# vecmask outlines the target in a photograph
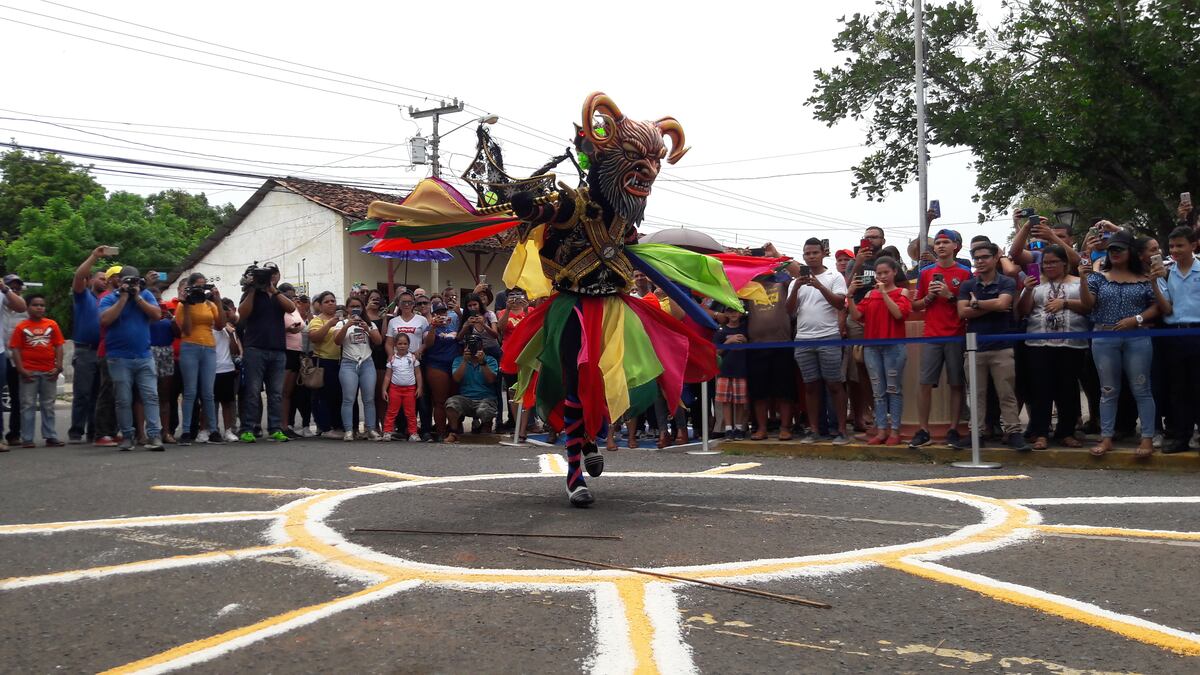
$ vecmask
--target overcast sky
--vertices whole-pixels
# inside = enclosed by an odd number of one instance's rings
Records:
[[[650,198],[645,232],[682,224],[704,230],[725,244],[755,245],[771,240],[793,255],[807,236],[828,237],[836,249],[856,244],[865,224],[884,226],[890,242],[902,247],[917,231],[916,184],[880,203],[851,198],[849,172],[770,179],[699,183],[665,182],[665,178],[720,178],[848,169],[864,154],[862,127],[850,122],[830,129],[815,120],[803,101],[812,93],[813,71],[842,61],[830,46],[840,16],[875,7],[867,0],[814,3],[743,3],[718,12],[685,2],[404,2],[180,3],[113,0],[104,4],[11,0],[0,11],[0,58],[6,74],[3,118],[39,118],[43,123],[0,118],[2,133],[24,144],[248,172],[409,186],[428,173],[428,166],[409,167],[408,139],[419,131],[428,137],[430,121],[408,119],[407,106],[433,107],[440,96],[457,97],[473,107],[443,119],[442,132],[489,112],[502,117],[494,130],[510,165],[537,166],[567,145],[587,93],[606,91],[629,116],[648,120],[671,114],[682,123],[692,150],[676,167],[667,167]],[[182,187],[240,205],[260,181],[99,162],[101,182],[113,189],[145,193]],[[975,227],[974,180],[967,152],[932,161],[929,196],[942,202],[943,222],[1004,241],[1009,229],[1004,222]],[[474,148],[470,125],[442,141],[447,173],[462,173]],[[234,51],[230,47],[341,73],[323,72]],[[275,67],[271,68],[181,49],[180,45]],[[999,0],[982,0],[986,18],[997,19]],[[80,8],[146,27],[130,25],[72,9]],[[177,59],[218,65],[225,71]],[[954,148],[930,148],[935,156]]]

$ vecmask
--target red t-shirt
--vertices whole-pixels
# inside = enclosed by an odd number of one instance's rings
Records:
[[[515,328],[526,316],[527,312],[523,311],[521,312],[509,312],[506,317],[506,321],[499,326],[500,337],[503,339],[507,338]]]
[[[23,367],[32,372],[49,372],[55,367],[55,348],[65,342],[60,329],[55,321],[44,318],[37,321],[26,319],[15,325],[8,348],[20,351]]]
[[[906,337],[905,322],[911,312],[911,303],[902,288],[895,288],[888,294],[901,311],[901,318],[897,319],[892,316],[886,304],[877,291],[871,291],[857,306],[863,315],[864,338],[869,339],[881,339],[902,338]]]
[[[935,264],[921,271],[918,284],[916,299],[920,300],[927,295],[929,286],[935,273],[943,274],[943,282],[948,285],[953,297],[948,300],[942,297],[935,297],[925,309],[924,337],[940,337],[965,335],[965,322],[960,319],[957,310],[957,300],[959,288],[972,276],[970,272],[957,264],[944,268]]]

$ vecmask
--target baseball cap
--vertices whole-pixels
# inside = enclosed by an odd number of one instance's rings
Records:
[[[444,305],[439,304],[432,307],[432,312],[436,314],[441,313],[448,313],[448,307]]]
[[[950,229],[940,229],[934,237],[934,241],[940,238],[948,239],[958,245],[962,245],[962,237],[956,230]]]
[[[844,256],[850,258],[855,258],[853,251],[849,249],[843,249],[839,250],[835,253],[835,260],[837,257]]]
[[[9,274],[3,277],[3,281],[6,285],[19,284],[23,285],[23,280],[16,274]]]
[[[288,291],[295,290],[293,285],[289,283],[285,282],[277,286],[276,290],[280,293],[285,293]]]
[[[116,275],[120,274],[122,270],[122,266],[118,265],[108,268],[105,272],[105,278],[108,279]]]

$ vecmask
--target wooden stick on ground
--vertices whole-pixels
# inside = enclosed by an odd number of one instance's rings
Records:
[[[621,540],[622,536],[612,535],[553,534],[496,532],[478,531],[449,531],[406,529],[367,528],[353,528],[350,533],[378,533],[411,534],[454,535],[465,536],[523,537],[534,538],[577,539],[602,540]]]
[[[832,608],[829,604],[805,599],[797,597],[696,579],[651,571],[541,552],[520,548],[513,548],[517,552],[544,558],[587,565],[595,567],[625,571],[671,580],[695,584],[732,592],[771,599],[784,602],[819,608]]]

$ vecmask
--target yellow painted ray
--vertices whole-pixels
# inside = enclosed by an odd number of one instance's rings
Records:
[[[1076,534],[1080,535],[1160,539],[1169,540],[1200,541],[1200,532],[1173,531],[1090,526],[1070,525],[1040,525],[1033,528],[1039,531],[1054,534]]]
[[[1044,591],[1022,586],[912,558],[906,558],[883,563],[888,567],[934,581],[967,589],[1004,602],[1033,609],[1112,632],[1134,640],[1153,645],[1184,655],[1200,655],[1200,635],[1157,624],[1132,616],[1116,613],[1091,604]]]
[[[726,466],[721,466],[698,472],[699,474],[708,475],[713,475],[730,473],[752,469],[761,466],[761,463],[753,462],[747,462],[745,463],[739,463]]]
[[[278,511],[235,511],[225,512],[134,517],[41,523],[4,525],[0,526],[0,535],[9,534],[22,534],[95,529],[111,529],[178,525],[182,524],[211,523],[250,520],[265,520],[281,518],[285,515]]]
[[[404,481],[428,480],[430,477],[369,467],[352,466],[348,468],[353,471],[378,475]]]
[[[202,492],[248,494],[281,495],[305,495],[321,493],[330,491],[325,489],[303,487],[299,488],[258,488],[214,486],[155,485],[150,488],[153,490],[183,492]]]
[[[567,470],[567,465],[564,459],[560,455],[551,453],[539,455],[539,469],[541,473],[565,475]]]
[[[146,658],[106,671],[107,674],[128,673],[161,673],[187,667],[210,660],[237,649],[309,624],[337,613],[367,604],[419,585],[420,581],[404,580],[389,580],[335,600],[308,606],[271,617],[251,625],[239,628],[188,643]]]
[[[190,566],[219,563],[255,557],[290,550],[287,546],[272,545],[265,546],[208,552],[200,554],[184,555],[145,560],[121,564],[74,570],[48,574],[0,579],[0,590],[9,590],[34,586],[70,582],[87,579],[95,579],[115,575],[157,571]]]
[[[926,479],[895,481],[882,481],[886,484],[909,485],[931,485],[948,484],[971,483],[995,481],[1021,480],[1031,478],[1026,475],[1005,475],[1001,476],[970,476]]]

